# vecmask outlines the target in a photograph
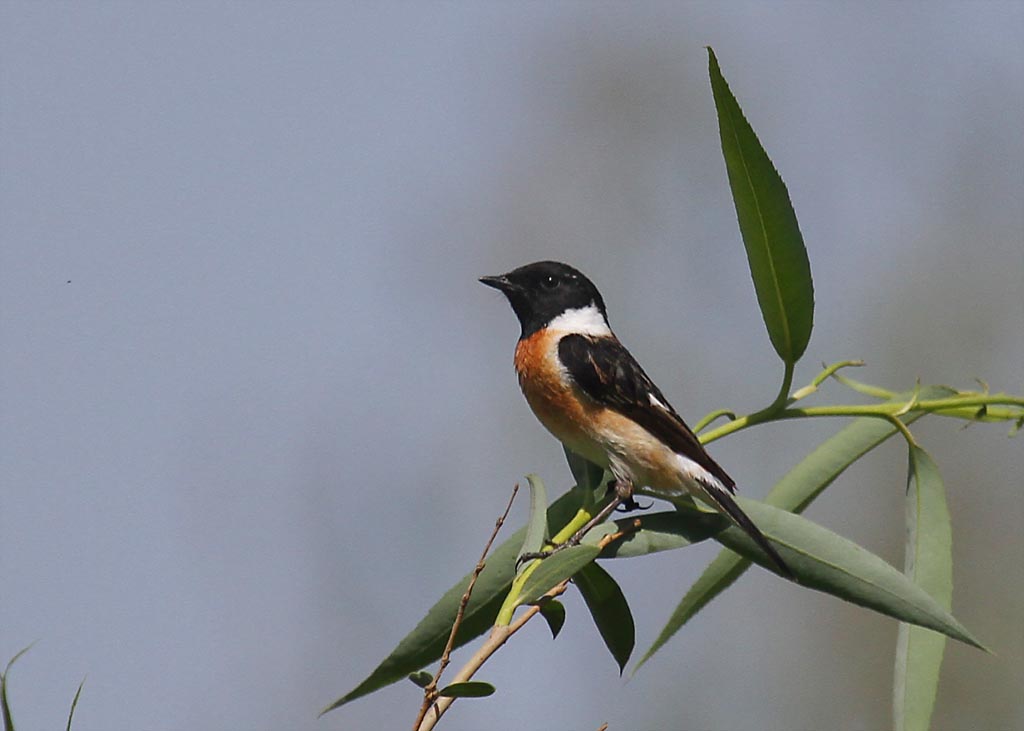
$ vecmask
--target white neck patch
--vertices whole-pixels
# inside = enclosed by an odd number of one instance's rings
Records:
[[[612,333],[605,318],[595,304],[591,304],[583,308],[567,310],[552,320],[547,326],[549,330],[594,336],[610,336]]]

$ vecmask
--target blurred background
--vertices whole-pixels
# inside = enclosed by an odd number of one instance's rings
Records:
[[[1024,392],[1024,7],[1020,3],[922,4],[715,3],[2,2],[0,10],[0,662],[37,640],[9,678],[16,723],[27,729],[63,727],[74,688],[87,675],[74,729],[408,729],[421,693],[403,682],[317,720],[316,713],[365,677],[451,583],[472,567],[515,482],[536,471],[556,494],[571,484],[558,444],[536,424],[517,389],[510,358],[519,327],[505,300],[475,280],[542,257],[573,262],[602,288],[615,329],[689,421],[721,406],[750,412],[775,396],[781,373],[756,307],[721,157],[704,45],[714,46],[726,77],[789,187],[809,251],[816,288],[816,327],[796,384],[813,378],[820,362],[862,357],[869,364],[856,377],[900,390],[920,380]],[[753,570],[681,631],[636,677],[623,681],[574,591],[569,591],[567,628],[555,643],[541,622],[527,628],[480,675],[500,688],[491,700],[458,702],[443,724],[450,730],[522,728],[526,718],[567,729],[880,729],[889,725],[895,622]],[[990,656],[950,642],[935,719],[935,729],[1024,728],[1024,448],[1003,427],[931,420],[914,428],[944,473],[955,527],[955,615],[997,652]],[[894,441],[845,474],[807,515],[902,566],[906,451]],[[606,564],[631,599],[642,652],[717,549],[711,544],[642,560]],[[749,496],[758,497],[841,421],[750,429],[711,448]],[[852,401],[841,386],[829,385],[816,403]],[[512,522],[523,523],[527,500],[519,500]]]

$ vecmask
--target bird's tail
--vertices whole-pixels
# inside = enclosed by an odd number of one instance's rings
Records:
[[[729,518],[753,540],[768,556],[784,578],[795,581],[796,577],[769,541],[740,507],[726,488],[709,480],[700,480],[699,483],[703,493],[708,497],[715,507]]]

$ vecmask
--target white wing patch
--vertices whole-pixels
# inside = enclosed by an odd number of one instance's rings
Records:
[[[717,489],[728,494],[727,489],[720,480],[703,467],[692,460],[682,455],[676,454],[676,470],[688,492],[699,497],[709,487],[704,487],[702,483]]]
[[[668,407],[663,403],[652,393],[648,393],[648,397],[651,405],[664,411],[669,412]]]
[[[597,337],[610,336],[612,332],[604,316],[596,305],[592,304],[582,308],[567,310],[553,319],[546,327],[550,330]]]

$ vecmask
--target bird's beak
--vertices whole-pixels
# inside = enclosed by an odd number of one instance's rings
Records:
[[[485,276],[480,278],[479,281],[486,285],[507,293],[509,291],[517,287],[504,275],[498,276]]]

